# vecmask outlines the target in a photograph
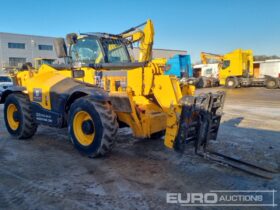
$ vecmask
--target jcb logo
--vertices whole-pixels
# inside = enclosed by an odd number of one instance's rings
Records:
[[[40,96],[40,91],[39,90],[35,90],[35,96],[38,97]]]
[[[42,89],[40,88],[34,88],[33,91],[33,101],[38,102],[42,102]]]

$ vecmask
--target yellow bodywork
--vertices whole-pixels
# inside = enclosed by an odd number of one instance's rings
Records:
[[[143,68],[141,67],[129,70],[122,70],[118,71],[110,70],[111,71],[103,70],[103,76],[101,82],[96,84],[95,76],[96,70],[88,67],[82,68],[85,72],[85,77],[78,79],[86,83],[95,84],[104,89],[109,93],[113,107],[120,121],[128,125],[132,129],[134,136],[142,138],[148,138],[154,133],[166,130],[165,145],[172,148],[176,136],[178,131],[179,118],[181,114],[181,107],[179,100],[185,95],[194,95],[194,87],[186,85],[181,86],[179,80],[175,77],[162,74],[161,65],[151,62]],[[17,75],[18,84],[27,88],[27,92],[32,101],[34,94],[34,88],[38,87],[39,82],[42,94],[42,100],[39,104],[44,108],[48,110],[52,109],[50,101],[50,87],[63,80],[68,77],[72,77],[72,71],[67,69],[59,71],[48,65],[42,65],[38,72],[26,71],[19,72]],[[122,86],[117,85],[121,83],[126,84]]]
[[[40,67],[40,68],[37,73],[32,70],[26,71],[22,71],[18,72],[16,76],[16,80],[19,86],[21,86],[25,87],[31,101],[34,101],[34,88],[36,91],[36,89],[39,85],[41,90],[40,92],[42,92],[42,101],[37,103],[39,104],[44,108],[48,110],[51,110],[50,95],[50,88],[52,87],[59,82],[65,79],[66,77],[62,73],[62,72],[66,72],[70,73],[68,77],[71,77],[71,71],[67,70],[61,72],[45,64]]]

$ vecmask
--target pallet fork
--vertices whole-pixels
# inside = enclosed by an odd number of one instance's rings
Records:
[[[183,106],[178,135],[176,139],[174,148],[178,151],[184,151],[185,145],[192,141],[194,142],[195,154],[200,156],[205,159],[214,161],[220,164],[232,167],[245,172],[251,174],[264,178],[269,179],[273,179],[273,174],[278,172],[276,170],[266,167],[243,161],[209,149],[208,146],[209,141],[217,139],[218,130],[220,125],[225,96],[225,92],[218,92],[216,93],[212,93],[202,94],[196,97],[186,96],[182,101]]]

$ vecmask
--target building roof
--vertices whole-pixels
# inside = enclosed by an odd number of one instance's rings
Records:
[[[166,51],[172,51],[181,52],[185,54],[187,54],[187,51],[185,50],[169,49],[159,48],[153,48],[153,50],[157,50]],[[134,47],[135,49],[139,49],[139,47]]]
[[[16,33],[4,32],[0,32],[0,36],[1,34],[6,35],[11,35],[26,36],[40,37],[43,38],[55,38],[57,37],[48,36],[36,35],[24,34]]]

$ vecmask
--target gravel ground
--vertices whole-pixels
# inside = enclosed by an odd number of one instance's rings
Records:
[[[0,112],[0,209],[138,209],[187,209],[177,204],[166,204],[166,193],[171,192],[190,193],[216,190],[280,190],[280,179],[278,174],[271,180],[263,179],[201,158],[195,155],[191,146],[187,147],[185,154],[178,154],[164,147],[162,139],[154,140],[140,140],[132,137],[129,129],[120,129],[116,146],[111,154],[107,157],[95,159],[90,159],[80,154],[69,141],[66,129],[60,130],[54,128],[40,127],[37,133],[32,139],[26,141],[16,140],[8,135],[3,120],[3,107],[1,104]],[[280,90],[269,90],[262,88],[243,88],[245,89],[228,90],[223,118],[218,137],[218,141],[211,145],[217,150],[262,165],[272,167],[280,171]],[[276,204],[280,202],[280,192],[276,192],[275,197]],[[211,89],[203,89],[198,92],[207,92]],[[257,209],[268,209],[268,207],[258,207]],[[207,207],[207,209],[217,209],[217,207]],[[238,209],[235,207],[230,207],[226,209]],[[204,207],[195,207],[200,210]],[[237,207],[242,209],[246,207]]]

